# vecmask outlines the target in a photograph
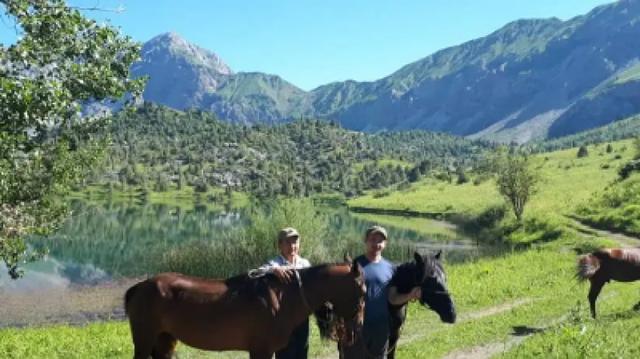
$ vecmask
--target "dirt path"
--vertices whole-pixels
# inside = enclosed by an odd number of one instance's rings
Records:
[[[465,313],[460,316],[458,323],[476,320],[490,316],[506,312],[513,309],[530,303],[535,301],[535,298],[522,298],[515,301],[501,304],[496,306],[489,307],[474,311]],[[420,339],[432,334],[437,333],[439,329],[420,328],[422,330],[411,330],[411,332],[420,334],[409,335],[407,329],[402,331],[398,345],[402,346]],[[338,358],[337,353],[333,353],[330,355],[325,356],[321,359],[334,359]]]
[[[32,293],[16,293],[0,291],[0,328],[7,327],[18,327],[44,325],[61,323],[73,325],[81,325],[97,321],[124,319],[123,299],[125,290],[136,282],[136,278],[105,283],[97,286],[81,287],[83,286],[47,290],[36,295]]]
[[[505,352],[520,344],[533,335],[544,331],[565,321],[570,316],[566,314],[545,325],[533,327],[520,327],[514,328],[514,331],[505,341],[489,343],[465,349],[457,350],[446,355],[442,359],[487,359],[497,354]]]
[[[566,215],[565,217],[571,221],[569,227],[575,230],[584,236],[609,238],[615,240],[623,246],[640,246],[640,238],[635,237],[624,234],[623,233],[606,230],[599,229],[591,226],[590,225],[580,221],[580,219],[574,216]]]
[[[568,313],[558,318],[547,323],[548,324],[532,327],[520,327],[514,328],[514,330],[506,340],[498,342],[493,342],[464,349],[456,350],[443,357],[443,359],[487,359],[499,354],[507,351],[520,344],[535,334],[540,333],[561,323],[570,318]],[[614,292],[601,297],[601,301],[612,297],[617,294]]]

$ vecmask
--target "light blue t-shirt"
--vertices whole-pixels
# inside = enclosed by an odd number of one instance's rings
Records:
[[[379,323],[387,325],[388,317],[388,284],[393,274],[394,267],[390,262],[383,258],[379,262],[375,263],[370,262],[365,256],[361,256],[355,259],[363,268],[365,281],[367,290],[365,301],[365,325],[370,324],[375,325]]]

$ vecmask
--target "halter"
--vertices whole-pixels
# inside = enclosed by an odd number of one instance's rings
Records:
[[[313,312],[312,308],[309,304],[304,293],[303,284],[302,279],[298,270],[299,269],[294,269],[294,271],[298,285],[300,295],[303,303],[306,308]]]

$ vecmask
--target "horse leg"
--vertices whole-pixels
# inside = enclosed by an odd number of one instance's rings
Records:
[[[157,338],[155,345],[153,347],[151,355],[153,359],[168,359],[172,358],[177,342],[175,338],[171,335],[167,333],[161,333]]]
[[[141,335],[135,336],[134,334],[133,338],[134,346],[134,359],[148,359],[152,355],[153,345],[153,338],[145,336],[143,338]]]
[[[397,342],[399,338],[399,333],[395,332],[397,333],[391,333],[389,337],[387,357],[387,359],[395,359],[395,353]]]
[[[640,301],[634,305],[633,308],[634,311],[640,311]]]
[[[399,339],[400,330],[402,323],[395,322],[395,324],[393,320],[390,326],[390,330],[387,349],[387,359],[395,359],[395,352],[397,343]]]
[[[591,280],[591,285],[588,297],[590,304],[590,308],[592,316],[595,320],[596,316],[596,302],[597,298],[601,291],[601,290],[605,283],[605,281],[600,278],[592,277]]]
[[[406,304],[400,307],[393,306],[389,306],[389,334],[387,354],[387,359],[395,359],[395,352],[397,343],[399,339],[401,328],[403,324],[406,319],[406,314],[407,306]]]
[[[134,359],[148,359],[152,352],[154,340],[151,330],[145,323],[134,318],[130,317],[130,328],[133,342],[134,346]]]

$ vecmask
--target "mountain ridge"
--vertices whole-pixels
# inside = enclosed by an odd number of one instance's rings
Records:
[[[277,123],[301,117],[312,117],[338,121],[349,129],[364,131],[419,129],[445,132],[457,135],[523,143],[528,141],[574,133],[614,121],[640,112],[640,98],[634,94],[640,89],[640,72],[636,66],[640,60],[640,0],[622,0],[614,3],[600,6],[587,13],[565,21],[555,18],[514,20],[486,36],[440,50],[404,66],[379,80],[364,82],[350,80],[330,83],[306,92],[276,75],[253,72],[234,73],[213,51],[200,55],[198,51],[208,51],[187,42],[175,34],[164,35],[187,50],[172,50],[157,44],[143,48],[143,66],[135,67],[134,74],[152,76],[144,98],[178,109],[197,108],[213,112],[230,122],[251,123]],[[197,59],[206,59],[222,68],[218,70]],[[181,60],[171,54],[183,54]],[[164,91],[160,85],[170,86]]]

